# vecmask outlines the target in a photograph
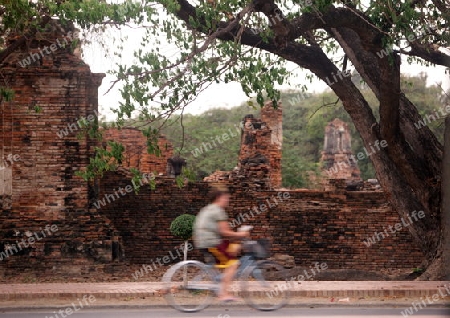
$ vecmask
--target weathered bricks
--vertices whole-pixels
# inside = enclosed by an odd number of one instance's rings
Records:
[[[231,182],[234,184],[254,190],[267,190],[281,187],[282,183],[281,170],[282,140],[282,109],[280,103],[276,109],[273,106],[272,102],[267,102],[261,109],[261,118],[254,118],[253,115],[246,115],[241,122],[241,141],[238,159],[236,168],[232,171],[217,171],[204,179],[204,181],[213,182]]]
[[[161,135],[158,140],[158,145],[161,151],[161,157],[153,154],[148,154],[147,147],[147,140],[142,131],[136,128],[128,128],[114,129],[107,129],[102,132],[104,143],[108,141],[116,141],[121,143],[125,148],[124,155],[124,159],[122,163],[122,167],[130,167],[137,168],[141,171],[147,173],[153,172],[156,175],[166,175],[167,165],[167,161],[173,154],[173,146],[165,137]]]
[[[326,262],[330,268],[377,270],[381,268],[411,268],[419,266],[423,256],[406,228],[377,242],[369,248],[362,242],[368,237],[372,237],[375,231],[381,232],[390,225],[400,222],[398,214],[386,203],[383,192],[344,192],[337,198],[332,192],[318,191],[288,191],[290,199],[278,200],[279,191],[250,191],[240,186],[229,186],[232,194],[230,207],[227,211],[230,217],[255,227],[253,233],[256,238],[266,237],[272,239],[272,252],[286,253],[294,256],[297,264],[309,265],[315,262]],[[110,219],[123,238],[126,259],[134,263],[148,263],[164,256],[181,244],[181,240],[172,237],[169,231],[171,221],[180,214],[186,213],[195,214],[205,205],[209,184],[204,182],[190,184],[185,188],[179,189],[171,178],[157,178],[157,188],[153,192],[147,187],[143,187],[138,194],[129,194],[103,207],[100,212]],[[111,193],[120,186],[124,187],[129,181],[120,173],[110,172],[100,182],[101,193]],[[251,209],[260,208],[262,204],[274,206],[265,212],[251,214]],[[193,258],[199,254],[192,253]]]
[[[93,124],[96,120],[98,88],[105,74],[92,74],[89,67],[71,53],[70,45],[42,57],[26,67],[19,67],[18,62],[28,57],[29,51],[25,45],[10,55],[1,68],[4,80],[16,94],[12,101],[1,103],[0,138],[0,147],[3,151],[2,157],[12,153],[21,157],[9,167],[12,178],[0,180],[10,184],[12,189],[11,193],[0,193],[3,202],[0,217],[0,252],[4,251],[8,246],[15,245],[17,252],[0,262],[0,267],[6,275],[13,275],[26,269],[31,269],[43,275],[71,272],[71,267],[80,265],[88,267],[98,262],[112,261],[111,239],[115,231],[96,210],[89,209],[89,200],[93,190],[81,177],[77,177],[74,173],[86,167],[97,143],[95,139],[79,134],[82,130],[79,120],[83,118],[91,118]],[[39,233],[47,225],[56,225],[59,231],[23,248],[18,248],[17,241],[28,238],[27,233]],[[33,51],[45,44],[53,43],[64,34],[51,31],[40,33],[41,38],[32,42]]]

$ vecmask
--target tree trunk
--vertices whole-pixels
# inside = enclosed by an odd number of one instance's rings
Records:
[[[438,215],[440,204],[440,185],[437,181],[440,177],[440,169],[442,148],[435,140],[435,136],[424,131],[418,133],[412,122],[406,125],[400,120],[400,127],[404,139],[397,139],[387,146],[395,148],[393,152],[382,149],[374,153],[370,157],[380,182],[386,194],[387,199],[405,221],[409,224],[408,229],[425,256],[425,261],[418,260],[417,266],[427,267],[436,259],[439,242],[439,231],[440,227]],[[380,126],[367,102],[350,78],[343,78],[330,86],[342,102],[345,109],[350,116],[364,143],[367,150],[376,143],[384,139],[381,132]],[[274,53],[312,71],[320,78],[325,81],[330,74],[335,74],[339,71],[320,48],[310,48],[317,51],[309,54],[302,52],[301,45],[291,44],[285,49]],[[417,137],[419,143],[431,153],[436,154],[433,158],[427,158],[426,151],[404,155],[401,150],[408,141],[409,135]],[[418,112],[404,96],[400,95],[400,115],[408,114],[408,118]],[[416,215],[422,209],[425,213],[425,217],[421,219],[415,219],[412,215],[415,210]],[[406,171],[414,172],[415,176],[409,176]],[[419,183],[417,176],[421,176],[421,185],[417,188]],[[439,163],[439,169],[435,169],[436,163]],[[416,164],[423,162],[423,166]],[[408,221],[411,215],[412,221]]]
[[[440,230],[438,233],[440,236],[439,244],[436,250],[435,256],[432,260],[425,273],[420,276],[417,280],[443,280],[447,281],[450,280],[450,117],[447,117],[445,121],[444,146],[444,151],[442,163],[441,202],[441,219]]]
[[[447,117],[445,121],[444,150],[444,154],[442,168],[442,209],[441,214],[442,218],[441,227],[442,257],[440,272],[442,275],[441,279],[449,281],[450,279],[450,117]]]
[[[441,188],[440,181],[442,170],[442,147],[435,136],[427,126],[417,130],[414,124],[422,119],[416,108],[400,90],[398,83],[399,67],[397,56],[393,54],[388,58],[379,58],[363,45],[354,31],[348,29],[332,30],[336,38],[360,74],[380,101],[380,123],[373,128],[379,131],[379,137],[388,141],[387,156],[372,156],[371,160],[374,165],[380,183],[386,192],[388,200],[404,220],[408,220],[410,214],[423,210],[426,215],[424,219],[412,221],[408,228],[417,243],[421,248],[425,256],[424,262],[417,265],[429,269],[421,279],[432,279],[438,276],[441,252],[440,231]],[[354,121],[355,125],[360,133],[362,138],[366,139],[365,135]]]

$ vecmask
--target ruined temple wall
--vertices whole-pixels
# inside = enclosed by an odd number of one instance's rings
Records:
[[[124,159],[122,163],[122,167],[131,167],[136,168],[145,173],[153,172],[157,175],[162,174],[166,175],[167,161],[173,154],[173,145],[162,135],[158,137],[158,145],[161,151],[161,155],[159,156],[152,154],[148,154],[146,145],[147,141],[146,137],[143,135],[142,131],[136,128],[123,128],[121,129],[107,129],[102,132],[104,142],[111,141],[120,142],[125,148],[124,155]]]
[[[80,120],[85,118],[94,123],[97,115],[97,89],[104,75],[91,73],[88,66],[71,52],[71,45],[59,47],[56,52],[40,56],[40,47],[56,43],[66,35],[56,32],[49,34],[39,33],[46,40],[30,40],[26,48],[11,55],[2,66],[3,79],[15,93],[14,101],[1,103],[0,136],[2,161],[9,155],[19,155],[0,175],[1,186],[0,201],[0,253],[25,238],[30,243],[30,238],[41,237],[31,245],[1,259],[0,275],[11,276],[30,269],[42,275],[63,274],[75,277],[89,276],[105,264],[111,264],[124,253],[126,262],[147,264],[174,251],[182,241],[169,234],[169,227],[174,218],[183,213],[196,214],[206,203],[208,183],[194,183],[180,189],[171,178],[157,178],[155,191],[143,185],[139,193],[118,191],[131,185],[130,176],[119,172],[109,172],[93,186],[73,174],[88,165],[98,141],[81,134]],[[251,192],[238,179],[231,188],[232,198],[228,213],[236,222],[255,225],[254,237],[270,237],[273,242],[272,251],[294,255],[297,263],[308,265],[315,261],[326,261],[330,268],[353,268],[376,270],[382,267],[414,268],[423,257],[405,229],[369,247],[364,246],[363,240],[388,226],[399,222],[398,215],[386,204],[383,192],[343,192],[289,191],[289,199],[275,202],[280,192],[263,189]],[[281,181],[281,145],[281,112],[267,109],[260,115],[267,128],[258,130],[255,148],[270,160],[270,179],[274,188]],[[165,165],[166,158],[153,162],[136,161],[144,171],[154,163],[161,171]],[[124,141],[145,146],[145,140],[133,132],[133,136],[127,134]],[[250,166],[257,177],[267,177],[264,164]],[[39,56],[30,65],[18,66],[33,53]],[[52,234],[43,238],[41,232],[48,226],[53,227]],[[262,204],[273,205],[268,211],[262,211]],[[260,208],[260,213],[248,211],[255,207]],[[103,208],[96,210],[95,203]]]
[[[231,206],[227,211],[235,227],[240,223],[254,226],[253,236],[259,238],[266,237],[272,239],[272,252],[293,255],[298,265],[309,265],[315,261],[326,262],[330,268],[377,270],[381,268],[410,268],[418,266],[423,257],[406,228],[368,247],[363,243],[365,239],[400,221],[398,214],[387,205],[384,192],[348,192],[341,190],[331,192],[309,191],[247,191],[241,187],[231,186]],[[205,182],[193,183],[182,189],[178,188],[171,179],[157,177],[157,188],[152,191],[147,187],[143,187],[137,195],[133,193],[125,195],[101,208],[100,212],[110,219],[123,238],[126,259],[133,263],[151,264],[152,261],[170,254],[182,241],[172,236],[169,231],[170,223],[178,216],[184,213],[195,214],[207,203],[206,199],[209,185]],[[101,189],[106,193],[111,193],[120,186],[124,187],[129,183],[123,175],[111,172],[101,181]],[[190,252],[190,257],[198,257],[198,254]],[[264,212],[263,203],[269,209]],[[261,212],[256,212],[255,207]]]
[[[70,51],[70,46],[62,47],[51,54],[43,55],[28,67],[22,67],[17,64],[32,53],[37,54],[42,44],[54,43],[64,35],[53,32],[47,34],[41,33],[43,40],[29,42],[30,50],[25,47],[10,55],[2,67],[2,73],[5,81],[15,93],[14,100],[1,102],[0,131],[0,146],[3,150],[3,155],[13,154],[19,158],[8,167],[11,171],[11,178],[2,178],[0,182],[4,184],[8,183],[12,193],[2,193],[2,208],[0,216],[0,253],[8,250],[10,255],[2,259],[0,267],[5,275],[10,271],[32,269],[42,274],[65,273],[76,267],[76,271],[87,270],[97,262],[107,262],[112,260],[112,242],[114,230],[106,218],[90,207],[90,186],[80,177],[76,177],[75,172],[87,166],[97,141],[79,133],[83,130],[79,120],[86,117],[95,123],[97,112],[97,90],[104,75],[91,73],[89,67]],[[48,225],[57,230],[44,237],[41,231]],[[29,243],[30,238],[35,237],[32,244],[17,246],[22,239]]]
[[[58,133],[70,126],[77,127],[76,121],[82,117],[86,117],[94,111],[92,107],[95,101],[90,102],[91,86],[98,87],[100,76],[92,76],[84,71],[79,73],[71,71],[64,72],[51,70],[38,72],[26,69],[5,71],[15,92],[15,97],[13,101],[2,104],[2,110],[1,141],[5,147],[5,152],[20,155],[20,160],[12,164],[12,208],[20,211],[26,215],[31,213],[34,218],[58,220],[65,209],[78,209],[87,207],[88,197],[88,188],[86,182],[81,182],[81,178],[73,176],[74,172],[85,166],[88,162],[88,158],[93,152],[94,141],[85,137],[80,139],[76,135],[81,131],[67,131],[68,135],[61,138]]]

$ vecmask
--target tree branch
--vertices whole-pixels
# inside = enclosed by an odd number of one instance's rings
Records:
[[[434,64],[443,66],[450,67],[450,56],[440,51],[438,46],[433,44],[425,45],[420,44],[416,42],[411,43],[411,50],[403,53],[409,55],[419,57],[425,60]]]

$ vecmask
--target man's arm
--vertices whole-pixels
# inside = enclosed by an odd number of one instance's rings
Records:
[[[249,233],[248,231],[242,232],[236,232],[231,229],[229,225],[228,221],[219,221],[218,223],[218,227],[220,235],[227,238],[242,238],[249,237]]]

